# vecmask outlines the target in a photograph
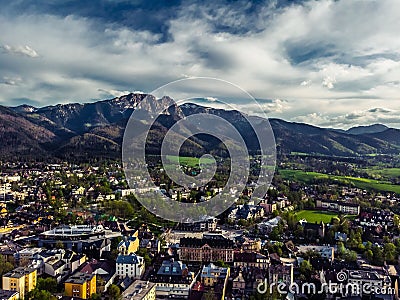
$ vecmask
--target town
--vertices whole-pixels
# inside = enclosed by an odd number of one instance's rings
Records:
[[[293,177],[293,172],[302,172],[294,162],[305,161],[300,155],[290,159],[291,165],[283,160],[266,195],[258,203],[251,198],[253,187],[249,185],[229,209],[217,217],[210,217],[195,223],[174,223],[157,217],[143,207],[135,198],[135,188],[128,187],[121,165],[115,162],[77,164],[63,163],[2,163],[0,198],[0,270],[1,280],[0,299],[168,299],[332,299],[338,296],[351,299],[398,299],[400,239],[399,197],[397,193],[372,190],[333,178],[319,179],[306,183]],[[205,201],[221,190],[216,182],[205,190],[190,191],[167,184],[161,190],[176,200]],[[328,283],[351,285],[370,289],[333,291],[322,288]],[[354,171],[354,164],[338,162],[331,174],[340,169],[343,175]],[[295,291],[289,287],[305,285],[309,288]],[[315,159],[310,158],[308,165],[315,167]]]

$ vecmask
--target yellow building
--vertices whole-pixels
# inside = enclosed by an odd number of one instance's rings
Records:
[[[118,250],[120,254],[124,255],[128,255],[132,253],[136,253],[138,251],[139,247],[139,239],[137,236],[133,235],[132,236],[124,237],[122,241],[118,244]]]
[[[32,268],[27,268],[19,267],[3,275],[2,280],[3,290],[10,291],[15,291],[19,292],[19,298],[24,300],[25,295],[36,287],[37,279],[37,273],[36,269]]]
[[[5,217],[6,216],[8,212],[6,208],[7,207],[0,207],[0,215],[1,217]]]
[[[88,274],[79,272],[69,278],[65,282],[65,295],[71,297],[78,297],[82,299],[89,299],[92,294],[96,293],[96,274]]]
[[[211,263],[207,266],[203,266],[203,268],[201,274],[201,280],[202,284],[206,287],[206,289],[214,288],[217,284],[220,284],[224,287],[219,292],[215,294],[216,299],[225,299],[225,293],[228,281],[229,275],[230,277],[230,270],[229,266],[228,268],[219,267]]]
[[[205,287],[212,287],[222,280],[224,283],[229,277],[230,273],[230,269],[229,267],[227,268],[219,267],[211,263],[208,266],[204,265],[201,274],[201,281]]]

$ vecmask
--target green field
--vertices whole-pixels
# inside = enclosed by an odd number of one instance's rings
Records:
[[[400,168],[381,168],[373,167],[375,168],[366,169],[362,169],[360,170],[376,178],[386,178],[388,179],[393,178],[400,177]]]
[[[399,193],[400,195],[400,185],[391,184],[389,181],[354,177],[346,176],[341,176],[329,175],[321,173],[315,172],[307,172],[300,170],[279,170],[279,174],[285,179],[290,180],[307,183],[315,183],[316,180],[331,180],[345,185],[352,184],[356,187],[363,189],[373,189],[377,191],[383,191]]]
[[[336,214],[338,213],[313,210],[302,210],[296,213],[297,220],[305,219],[310,223],[320,222],[322,221],[325,223],[330,223],[332,218],[339,216]]]
[[[175,156],[167,155],[168,162],[169,161],[173,163],[179,163],[182,165],[183,165],[190,167],[198,167],[199,165],[200,159],[195,157],[191,157]],[[215,161],[213,159],[207,158],[202,158],[201,161],[201,163],[207,165],[207,164],[211,164]]]

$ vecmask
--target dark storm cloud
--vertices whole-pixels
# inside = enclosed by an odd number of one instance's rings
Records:
[[[299,64],[307,62],[311,60],[325,58],[334,57],[338,55],[338,51],[333,44],[324,44],[320,42],[311,41],[307,42],[303,41],[288,41],[284,46],[288,58],[292,64]]]
[[[3,9],[9,14],[21,15],[22,14],[50,14],[62,17],[73,15],[96,20],[96,28],[101,27],[105,28],[107,25],[112,24],[117,27],[127,27],[136,30],[144,30],[162,34],[162,41],[168,40],[168,21],[176,16],[181,1],[172,0],[164,1],[149,0],[137,1],[113,1],[109,0],[91,1],[72,0],[66,1],[51,1],[41,0],[37,1],[22,0],[7,2]]]

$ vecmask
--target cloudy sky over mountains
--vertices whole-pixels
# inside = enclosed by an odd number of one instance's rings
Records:
[[[336,1],[241,1],[229,2],[207,1],[119,1],[103,0],[98,2],[73,0],[67,1],[44,0],[40,1],[17,0],[13,1],[1,1],[0,18],[0,103],[4,105],[17,105],[25,103],[37,106],[69,102],[82,102],[110,98],[132,91],[148,92],[171,81],[192,76],[216,77],[233,82],[245,89],[258,99],[269,116],[319,125],[345,128],[362,124],[381,123],[400,128],[400,41],[398,37],[400,28],[400,9],[396,0]],[[212,97],[208,105],[219,103]]]

